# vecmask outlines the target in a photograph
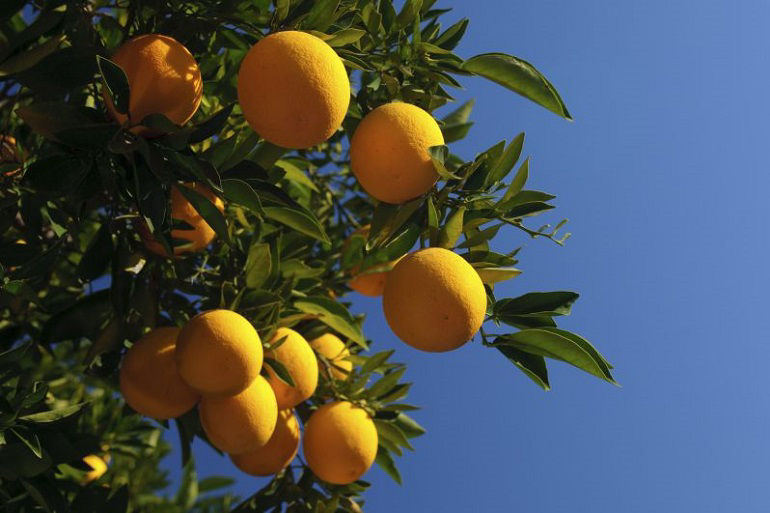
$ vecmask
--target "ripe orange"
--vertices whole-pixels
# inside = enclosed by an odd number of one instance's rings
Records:
[[[177,187],[171,187],[171,216],[173,221],[188,223],[191,228],[171,229],[171,235],[172,239],[171,243],[175,257],[188,253],[197,252],[207,247],[216,236],[214,231],[193,206],[182,194]],[[145,225],[139,224],[138,231],[147,249],[160,256],[169,256],[162,245],[154,239]],[[198,183],[189,182],[182,185],[194,190],[204,196],[222,212],[224,211],[224,202],[205,185]]]
[[[192,409],[199,399],[199,394],[183,381],[177,370],[175,362],[175,350],[179,329],[175,327],[158,327],[141,337],[126,353],[121,364],[119,376],[120,391],[128,405],[139,413],[156,419],[163,420],[177,417]]]
[[[441,352],[456,349],[473,337],[483,322],[486,310],[486,293],[482,282],[476,270],[460,256],[447,249],[432,247],[408,254],[393,268],[388,278],[383,295],[383,308],[386,319],[393,332],[403,341],[415,348],[432,352]]]
[[[261,370],[263,358],[263,351],[259,336],[250,322],[238,313],[223,308],[200,313],[189,320],[178,335],[176,354],[176,361],[181,377],[192,387],[205,396],[227,396],[239,393],[251,384]]]
[[[248,123],[261,137],[278,146],[295,149],[309,148],[327,140],[340,126],[346,114],[350,98],[350,85],[347,73],[341,60],[333,49],[321,39],[308,33],[296,31],[284,31],[269,35],[258,42],[249,50],[241,65],[238,76],[238,97],[241,108]]]
[[[201,424],[210,442],[221,451],[231,454],[247,453],[258,449],[268,443],[274,431],[277,421],[278,411],[274,394],[270,386],[262,376],[257,376],[247,388],[236,395],[225,397],[204,397],[199,404],[199,413]]]
[[[273,344],[286,336],[285,340],[275,349],[267,351],[265,356],[276,360],[283,364],[292,378],[295,386],[290,386],[285,382],[280,380],[269,365],[267,366],[268,379],[275,393],[279,409],[291,408],[312,396],[317,386],[318,378],[318,363],[312,348],[301,334],[289,328],[282,327],[277,329],[269,344]]]
[[[312,348],[319,354],[326,358],[332,366],[330,370],[332,377],[339,380],[346,380],[353,367],[353,363],[348,358],[350,355],[349,351],[343,342],[335,335],[331,333],[327,333],[314,339],[309,342]],[[319,361],[319,371],[322,375],[325,373],[323,364]]]
[[[122,68],[128,79],[130,94],[128,115],[117,113],[105,87],[103,94],[108,111],[118,122],[123,123],[130,117],[130,124],[136,127],[132,130],[139,134],[153,135],[151,130],[138,126],[147,115],[161,113],[177,125],[185,124],[198,109],[202,97],[203,85],[201,74],[196,61],[190,52],[179,42],[168,36],[157,34],[149,34],[135,37],[124,43],[110,59]]]
[[[277,473],[289,465],[297,454],[299,448],[300,436],[299,423],[292,409],[279,411],[275,429],[269,441],[262,447],[251,452],[230,455],[231,461],[242,471],[248,474],[258,476],[266,476]]]
[[[438,177],[428,152],[429,147],[444,144],[443,135],[437,123],[429,113],[414,105],[401,102],[393,102],[381,106],[368,113],[358,126],[351,141],[350,152],[352,170],[362,188],[373,197],[381,201],[393,204],[400,204],[422,195],[431,189]]]
[[[378,436],[374,422],[365,410],[346,401],[338,401],[323,405],[311,415],[305,427],[303,450],[307,463],[315,474],[324,481],[335,484],[349,484],[360,478],[369,468],[375,459],[378,446]]]

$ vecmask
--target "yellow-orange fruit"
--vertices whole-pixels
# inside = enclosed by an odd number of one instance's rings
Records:
[[[449,250],[441,248],[427,248],[407,255],[398,262],[389,275],[383,295],[383,308],[386,319],[393,332],[403,341],[415,348],[432,352],[441,352],[456,349],[472,338],[479,329],[484,319],[486,308],[486,293],[482,282],[476,270],[460,256]]]
[[[240,454],[256,450],[268,443],[276,427],[278,412],[274,392],[263,376],[257,376],[247,388],[236,395],[224,397],[204,397],[199,404],[199,413],[201,424],[210,442],[221,451],[231,454]]]
[[[269,35],[255,44],[246,55],[241,65],[238,76],[238,100],[247,122],[262,137],[273,144],[286,148],[298,149],[312,147],[328,139],[340,126],[346,114],[350,98],[350,85],[347,73],[341,60],[332,48],[318,37],[300,31],[284,31]]]
[[[318,364],[314,352],[304,337],[297,332],[289,328],[282,327],[277,329],[270,341],[272,345],[286,336],[285,340],[275,349],[267,351],[265,356],[278,361],[284,366],[292,378],[294,386],[289,385],[278,377],[269,365],[267,365],[268,380],[275,393],[279,409],[291,408],[312,396],[317,386],[318,378]]]
[[[180,329],[175,327],[158,327],[143,336],[126,352],[121,365],[119,376],[120,390],[125,400],[131,408],[144,415],[161,420],[178,417],[193,408],[200,398],[199,394],[188,385],[178,373],[175,361],[175,347]]]
[[[19,167],[13,167],[3,173],[6,176],[11,176],[17,173],[20,169],[24,159],[17,146],[17,141],[13,136],[7,135],[0,135],[0,164],[19,164]]]
[[[200,313],[189,320],[178,335],[176,353],[176,360],[180,375],[188,384],[205,396],[227,396],[236,394],[247,388],[259,374],[263,361],[263,351],[259,336],[250,322],[238,313],[223,308]]]
[[[346,401],[326,403],[313,413],[306,424],[303,445],[304,456],[311,469],[320,479],[333,484],[349,484],[360,478],[369,468],[374,461],[377,453],[378,441],[377,431],[374,423],[366,411]]]
[[[349,351],[343,342],[335,335],[331,333],[327,333],[314,339],[309,342],[312,348],[319,354],[326,358],[332,366],[330,370],[332,376],[336,379],[341,380],[346,380],[353,367],[352,362],[348,359],[350,355]],[[323,365],[319,360],[319,372],[324,373],[323,369]]]
[[[87,472],[83,478],[83,484],[87,484],[100,478],[108,469],[107,462],[99,456],[94,454],[91,454],[83,457],[83,461],[92,469]]]
[[[444,144],[443,136],[438,124],[430,114],[417,106],[401,102],[393,102],[381,106],[369,112],[359,124],[351,141],[350,153],[352,170],[362,188],[373,197],[381,201],[393,204],[400,204],[422,195],[431,189],[438,177],[428,152],[429,147]]]
[[[181,221],[188,224],[191,228],[171,229],[171,235],[172,239],[171,243],[175,257],[188,253],[197,252],[209,245],[216,236],[215,232],[175,185],[171,190],[170,200],[172,221]],[[169,257],[163,246],[153,238],[146,226],[138,224],[139,233],[147,249],[152,252],[161,256]],[[206,186],[199,183],[188,182],[183,185],[204,196],[222,212],[224,211],[224,202]]]
[[[266,476],[277,473],[289,465],[297,454],[299,448],[300,436],[299,423],[292,409],[278,411],[278,417],[274,432],[266,445],[254,451],[238,454],[231,454],[230,457],[234,464],[242,471],[248,474],[258,476]]]
[[[118,122],[123,123],[130,117],[130,125],[138,125],[149,114],[160,113],[176,124],[181,125],[187,122],[198,109],[202,97],[203,85],[201,74],[196,61],[187,48],[171,37],[158,34],[136,36],[124,43],[115,53],[111,59],[123,69],[128,80],[130,92],[128,115],[117,113],[105,87],[103,94],[108,111]],[[144,127],[136,126],[133,131],[146,135],[152,135],[152,131]]]

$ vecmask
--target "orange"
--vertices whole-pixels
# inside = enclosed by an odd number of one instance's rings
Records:
[[[259,336],[250,322],[238,313],[223,308],[200,313],[189,320],[178,335],[176,354],[176,361],[181,377],[192,387],[205,396],[227,396],[236,394],[247,388],[259,374],[263,360],[263,351]]]
[[[309,148],[325,141],[339,128],[346,114],[350,98],[350,82],[342,61],[331,47],[318,37],[300,31],[284,31],[269,35],[255,44],[246,55],[241,65],[238,76],[238,100],[245,117],[251,128],[266,140],[278,146],[295,149]]]
[[[117,113],[105,87],[103,94],[108,111],[121,124],[126,122],[128,118],[136,133],[147,135],[153,135],[151,130],[138,126],[147,115],[161,113],[177,125],[182,125],[191,119],[198,108],[202,98],[203,84],[201,74],[196,61],[187,48],[171,37],[158,34],[149,34],[135,37],[124,43],[114,54],[111,59],[123,69],[128,80],[130,91],[128,115]]]
[[[383,308],[386,319],[393,332],[403,341],[415,348],[432,352],[441,352],[456,349],[473,337],[483,322],[486,310],[486,294],[483,283],[476,270],[460,256],[447,249],[432,247],[411,253],[402,258],[391,271],[383,295]]]
[[[236,395],[225,397],[204,397],[199,404],[199,414],[202,427],[213,446],[226,453],[237,454],[254,451],[267,444],[273,434],[277,421],[278,411],[274,394],[270,386],[262,376],[257,376],[247,388]]]
[[[172,221],[187,223],[191,228],[171,229],[171,235],[172,239],[171,243],[175,257],[188,253],[200,251],[210,244],[217,235],[214,231],[193,206],[182,194],[175,185],[171,190],[171,213]],[[163,246],[154,239],[145,225],[138,224],[139,233],[147,249],[160,256],[169,256]],[[205,185],[198,183],[189,182],[182,184],[204,196],[222,212],[224,211],[224,202]]]
[[[230,455],[231,461],[242,471],[253,476],[266,476],[277,473],[289,465],[297,454],[299,448],[300,436],[299,423],[292,409],[279,411],[275,429],[267,444],[260,448],[250,452]]]
[[[267,351],[265,356],[274,359],[283,364],[294,382],[294,387],[279,379],[270,366],[266,365],[269,382],[275,393],[279,409],[291,408],[311,397],[317,387],[318,377],[318,363],[312,348],[301,334],[289,328],[282,327],[277,329],[270,341],[270,345],[285,337],[285,339],[276,349]]]
[[[199,399],[199,394],[183,381],[177,370],[175,362],[175,350],[179,329],[175,327],[158,327],[143,336],[126,352],[121,365],[119,376],[119,384],[122,395],[130,407],[142,414],[160,420],[178,417],[193,408]]]
[[[350,153],[352,170],[362,188],[369,194],[378,200],[393,204],[400,204],[422,195],[430,190],[437,180],[438,176],[428,152],[428,147],[445,144],[439,125],[430,114],[417,106],[401,102],[393,102],[378,107],[367,114],[359,124],[351,140]]]
[[[339,380],[345,380],[352,370],[353,366],[352,362],[348,359],[350,355],[349,351],[343,342],[335,335],[331,333],[327,333],[314,339],[309,342],[312,348],[319,354],[326,358],[332,366],[330,370],[332,377]],[[319,372],[323,375],[325,366],[319,360]]]
[[[357,480],[369,469],[376,457],[378,445],[378,435],[374,422],[365,410],[346,401],[338,401],[323,405],[311,415],[305,427],[303,450],[307,463],[316,476],[325,481],[334,484],[348,484]]]

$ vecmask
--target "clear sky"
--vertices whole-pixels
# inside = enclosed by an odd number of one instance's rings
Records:
[[[615,366],[619,389],[562,364],[550,364],[552,392],[542,392],[498,353],[474,343],[449,354],[423,354],[400,343],[386,327],[378,300],[355,299],[356,310],[368,313],[365,329],[378,349],[397,348],[397,360],[409,363],[407,378],[415,382],[408,402],[424,406],[414,416],[429,430],[398,463],[406,482],[400,487],[375,467],[366,477],[374,483],[367,497],[367,513],[434,511],[533,512],[770,512],[767,377],[770,339],[762,307],[768,287],[766,226],[770,183],[767,148],[770,3],[765,1],[651,0],[644,2],[605,0],[540,0],[531,2],[439,0],[437,7],[455,7],[449,19],[471,18],[469,32],[457,51],[462,57],[498,50],[533,61],[559,89],[576,121],[571,124],[484,79],[467,79],[460,99],[477,97],[470,137],[452,148],[468,159],[499,140],[526,130],[525,154],[532,156],[529,186],[556,194],[558,209],[548,220],[569,217],[573,235],[564,249],[546,241],[532,241],[515,232],[501,232],[499,246],[509,249],[525,244],[520,266],[526,273],[498,289],[498,298],[535,290],[573,289],[583,295],[562,325],[592,340]],[[265,482],[239,474],[229,463],[198,445],[199,473],[238,476],[236,491],[245,496]],[[176,452],[168,465],[179,465]]]

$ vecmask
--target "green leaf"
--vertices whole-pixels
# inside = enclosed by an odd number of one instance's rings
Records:
[[[237,179],[223,179],[222,186],[224,196],[227,201],[244,206],[254,214],[261,215],[265,214],[259,197],[252,187],[247,182]]]
[[[195,190],[181,184],[174,185],[183,196],[187,199],[206,222],[226,244],[230,244],[230,239],[225,218],[221,211],[206,197]]]
[[[234,102],[224,107],[202,122],[195,126],[187,141],[191,144],[197,143],[215,135],[224,127],[235,105]]]
[[[601,358],[597,358],[591,351],[587,351],[581,343],[577,342],[571,337],[543,328],[530,328],[512,334],[499,337],[494,342],[495,346],[504,345],[511,346],[526,352],[563,361],[611,383],[616,384],[614,380],[607,369],[606,363]]]
[[[339,47],[354,43],[360,40],[366,33],[366,31],[352,28],[348,28],[334,33],[330,38],[326,40],[326,43],[333,47]]]
[[[393,354],[396,351],[392,350],[387,350],[375,354],[367,358],[365,362],[361,367],[359,371],[362,375],[365,375],[379,369],[379,367],[385,363]]]
[[[250,247],[244,269],[246,284],[248,288],[258,289],[264,284],[270,275],[272,270],[271,255],[269,244],[263,243],[255,243]]]
[[[291,387],[296,386],[291,375],[287,368],[279,361],[273,358],[265,357],[264,359],[264,363],[271,368],[277,377],[282,381]]]
[[[108,222],[104,222],[94,235],[84,253],[78,265],[78,273],[81,279],[85,281],[90,281],[100,276],[105,273],[106,269],[112,258],[113,247],[112,238]]]
[[[53,410],[31,414],[19,417],[20,420],[37,423],[51,423],[71,416],[80,411],[87,403],[80,403]]]
[[[4,369],[16,363],[22,359],[28,350],[32,347],[33,343],[30,341],[21,344],[14,348],[12,348],[0,353],[0,370]]]
[[[324,32],[334,22],[336,9],[339,5],[339,0],[318,0],[313,3],[312,8],[307,15],[303,22],[304,28]]]
[[[406,370],[405,366],[388,372],[371,386],[366,392],[369,397],[378,398],[388,394],[396,386]]]
[[[461,206],[449,217],[445,225],[441,229],[439,235],[438,246],[445,248],[453,248],[462,233],[463,227],[463,218],[465,210],[465,206]]]
[[[315,183],[307,176],[303,170],[288,160],[278,160],[275,165],[280,168],[286,173],[285,178],[290,181],[304,186],[315,192],[320,192]]]
[[[128,113],[130,94],[130,90],[127,76],[120,66],[108,59],[101,56],[96,56],[97,64],[105,86],[115,108],[118,113],[124,114]]]
[[[594,357],[600,364],[603,368],[604,373],[611,378],[610,371],[613,367],[595,348],[592,344],[583,338],[576,334],[565,330],[554,327],[543,327],[542,329],[555,333],[570,339]]]
[[[546,363],[543,356],[528,353],[511,346],[501,345],[496,348],[535,383],[546,391],[550,390],[550,386]]]
[[[393,459],[389,452],[381,446],[379,445],[375,461],[394,481],[400,485],[402,484],[402,479]]]
[[[554,206],[544,202],[536,201],[518,204],[503,214],[505,218],[518,218],[535,215],[548,210],[555,208]]]
[[[501,201],[502,202],[506,201],[520,192],[526,183],[529,173],[529,158],[527,158],[521,165],[504,196]]]
[[[488,284],[493,284],[513,278],[521,274],[522,271],[513,267],[483,267],[479,268],[475,268],[483,283]]]
[[[183,511],[187,511],[191,509],[197,500],[199,491],[198,487],[197,472],[196,472],[194,459],[190,458],[185,465],[183,469],[182,479],[178,490],[175,497],[175,502],[181,507]]]
[[[543,203],[551,200],[555,198],[555,196],[541,191],[529,190],[523,190],[504,201],[497,204],[495,208],[501,211],[510,210],[521,205],[540,202]]]
[[[70,104],[53,101],[45,101],[30,104],[17,108],[16,112],[33,131],[47,138],[56,140],[56,134],[65,130],[81,128],[85,126],[93,126],[97,121],[94,117],[96,110],[75,106]]]
[[[330,241],[319,221],[309,212],[288,207],[278,206],[264,206],[263,209],[266,216],[278,222],[325,243],[329,243]]]
[[[354,342],[366,350],[367,346],[366,341],[359,325],[350,314],[347,309],[332,299],[318,296],[319,297],[309,297],[298,300],[293,304],[296,308],[305,313],[321,315],[319,320],[336,331]]]
[[[285,154],[290,150],[272,144],[266,141],[264,141],[256,150],[252,158],[259,166],[266,170],[271,169],[274,164]]]
[[[434,44],[447,50],[451,50],[454,49],[462,38],[468,26],[469,22],[468,18],[464,18],[459,21],[448,28],[434,41]]]
[[[535,292],[525,294],[516,298],[510,298],[498,300],[494,307],[494,315],[501,317],[510,315],[523,316],[538,316],[569,315],[573,304],[579,298],[579,294],[571,291],[556,291],[554,292]]]
[[[405,28],[410,26],[419,14],[422,6],[423,0],[406,0],[402,8],[397,17],[398,27]]]
[[[493,239],[503,224],[501,223],[487,228],[476,233],[472,237],[468,237],[466,232],[466,240],[457,246],[459,248],[470,248],[484,243]]]
[[[465,61],[461,66],[463,70],[489,79],[525,97],[555,113],[569,120],[572,119],[563,101],[553,85],[531,64],[519,58],[501,53],[488,53],[475,56]]]
[[[396,423],[401,430],[407,437],[412,438],[422,435],[427,431],[421,426],[413,419],[404,413],[402,412],[398,414],[395,420]]]
[[[438,175],[447,180],[459,178],[453,174],[446,168],[445,163],[449,153],[448,147],[445,145],[436,145],[428,148],[431,160]]]
[[[522,132],[515,137],[507,147],[504,152],[494,164],[487,178],[486,184],[491,184],[503,179],[509,173],[520,157],[523,146],[525,134]]]
[[[235,483],[235,479],[229,477],[219,476],[211,476],[201,480],[198,484],[199,492],[203,493],[230,486]]]
[[[38,437],[36,433],[32,433],[30,438],[24,436],[19,433],[19,430],[12,428],[8,429],[25,445],[30,449],[37,458],[43,458],[42,448]]]
[[[22,72],[34,66],[44,58],[57,50],[66,39],[65,34],[52,37],[43,43],[23,52],[18,53],[0,64],[0,77],[17,73]]]
[[[414,449],[405,435],[394,423],[378,419],[373,419],[379,436],[387,439],[400,446],[413,451]]]

